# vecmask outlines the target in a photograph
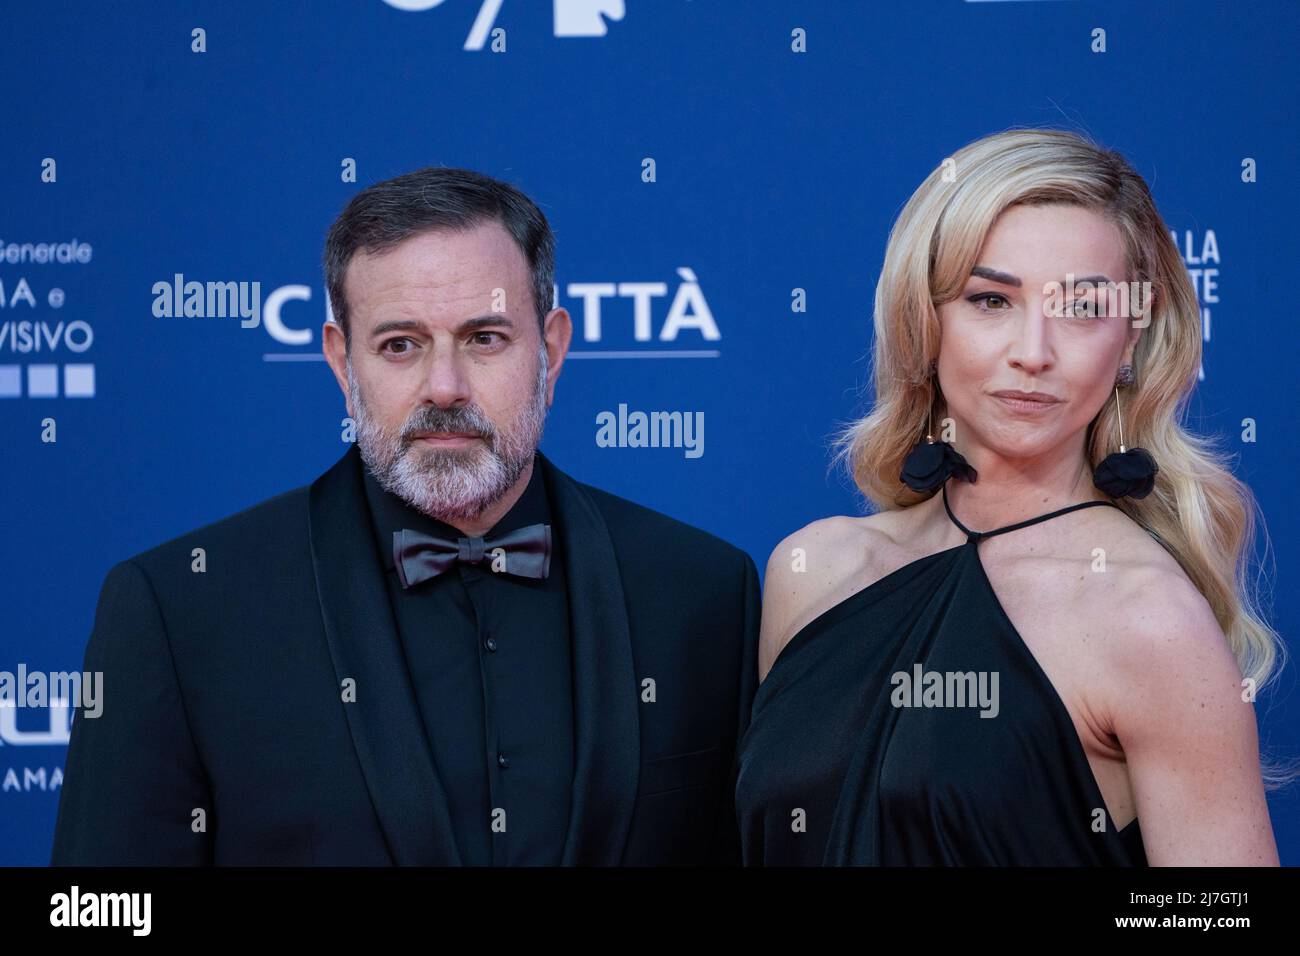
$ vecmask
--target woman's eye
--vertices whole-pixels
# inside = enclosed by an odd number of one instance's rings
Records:
[[[1001,311],[1010,306],[1010,304],[1006,297],[996,293],[986,293],[970,296],[969,301],[975,304],[980,310],[988,312],[995,311]],[[993,307],[989,307],[989,302],[996,303]]]
[[[1067,314],[1073,317],[1080,318],[1094,318],[1097,312],[1094,301],[1090,299],[1079,299],[1071,302],[1067,310]]]

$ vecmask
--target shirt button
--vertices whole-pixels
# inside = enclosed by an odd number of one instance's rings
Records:
[[[505,755],[501,754],[498,754],[497,761],[499,766],[503,769],[508,767],[509,762]]]
[[[495,652],[498,646],[495,639],[489,637],[484,641],[485,646],[489,652]]]

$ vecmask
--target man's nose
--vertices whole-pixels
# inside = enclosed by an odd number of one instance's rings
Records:
[[[471,399],[471,390],[463,359],[451,345],[436,344],[433,349],[423,383],[422,398],[443,408],[447,408],[465,404]]]

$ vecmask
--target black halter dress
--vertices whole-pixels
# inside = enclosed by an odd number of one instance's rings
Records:
[[[1119,831],[1110,817],[1071,717],[1053,685],[1005,613],[982,567],[978,541],[1108,501],[1088,501],[988,532],[971,532],[953,515],[943,488],[947,515],[967,537],[966,543],[910,562],[825,611],[792,637],[757,690],[749,727],[739,746],[736,805],[745,865],[1143,866],[1147,864],[1137,819]]]

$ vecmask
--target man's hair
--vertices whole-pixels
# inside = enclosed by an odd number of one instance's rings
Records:
[[[382,253],[413,236],[436,230],[468,230],[487,222],[498,222],[509,232],[525,257],[531,273],[534,304],[540,328],[553,302],[554,264],[554,239],[546,218],[534,202],[511,185],[468,169],[429,167],[370,185],[352,198],[327,232],[323,258],[326,286],[333,314],[350,347],[349,309],[343,286],[347,266],[356,252]]]

